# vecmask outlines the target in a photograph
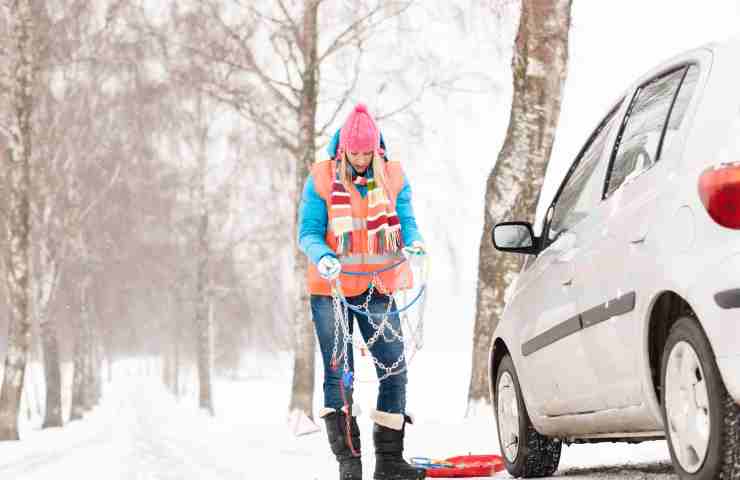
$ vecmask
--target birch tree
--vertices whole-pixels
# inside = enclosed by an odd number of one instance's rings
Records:
[[[210,213],[207,202],[206,190],[207,186],[209,127],[212,122],[206,116],[204,111],[207,107],[203,96],[197,96],[195,100],[195,110],[192,114],[195,118],[194,133],[192,140],[194,152],[197,158],[196,176],[194,188],[194,202],[197,226],[196,237],[196,267],[195,318],[197,337],[197,359],[199,387],[199,407],[214,415],[212,388],[213,354],[213,331],[211,279],[210,271],[211,259],[211,244],[209,234]]]
[[[81,263],[81,280],[79,284],[79,311],[77,315],[75,329],[77,333],[74,350],[74,364],[70,420],[80,420],[87,409],[86,401],[88,394],[87,388],[88,384],[86,377],[88,373],[86,364],[89,353],[90,335],[89,300],[92,277],[87,253],[83,251],[83,259]],[[80,247],[85,250],[84,246]]]
[[[7,133],[8,151],[2,156],[9,192],[6,226],[9,241],[5,261],[5,274],[10,303],[9,314],[8,350],[5,361],[3,384],[0,394],[0,440],[19,440],[17,423],[24,380],[29,342],[31,319],[30,307],[32,300],[29,281],[30,252],[29,247],[30,215],[30,160],[32,152],[32,136],[31,119],[33,107],[34,71],[34,48],[33,37],[34,23],[31,0],[4,0],[1,6],[7,22],[9,40],[7,52],[8,58],[8,72],[3,72],[4,88],[9,88],[11,116]]]
[[[468,413],[475,409],[477,404],[490,402],[488,395],[488,355],[494,331],[503,311],[506,290],[517,274],[521,260],[514,255],[497,252],[491,243],[491,231],[497,222],[513,219],[533,221],[539,195],[553,143],[560,110],[562,91],[566,76],[571,4],[573,0],[523,0],[519,25],[512,61],[513,85],[514,89],[509,124],[505,141],[487,181],[485,197],[484,225],[480,243],[475,325],[473,335],[472,369],[468,397]]]
[[[69,252],[69,241],[102,197],[100,188],[87,189],[88,194],[72,198],[72,193],[78,191],[80,174],[96,163],[104,147],[111,137],[112,115],[106,115],[111,106],[100,85],[105,82],[105,58],[115,37],[99,19],[99,14],[106,8],[106,4],[87,0],[64,0],[53,4],[39,2],[34,9],[34,41],[36,52],[34,67],[36,74],[33,140],[34,147],[31,159],[31,271],[32,310],[34,318],[39,324],[43,350],[46,393],[44,428],[62,426],[60,354],[58,343],[58,320],[51,308]],[[109,14],[106,21],[112,21],[115,17]]]
[[[31,207],[32,273],[33,313],[40,327],[41,343],[43,350],[46,393],[44,428],[62,426],[60,351],[58,343],[58,321],[50,309],[60,281],[75,212],[70,207],[69,194],[75,175],[75,168],[85,156],[82,152],[88,151],[82,143],[90,137],[90,123],[98,120],[83,116],[87,111],[84,107],[92,94],[90,84],[81,82],[70,89],[68,82],[78,79],[81,68],[68,66],[78,64],[81,49],[95,43],[89,24],[93,9],[89,0],[68,0],[52,6],[45,4],[37,10],[38,18],[36,32],[39,55],[36,62],[37,68],[38,98],[36,112],[36,124],[44,126],[34,130],[34,151],[31,168],[31,184],[33,192]],[[66,84],[56,91],[52,88],[53,77]]]

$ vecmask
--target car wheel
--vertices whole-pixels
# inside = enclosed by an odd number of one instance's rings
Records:
[[[538,433],[531,424],[523,399],[517,375],[510,355],[505,355],[499,365],[496,377],[495,400],[494,408],[498,430],[498,434],[501,451],[507,470],[511,476],[527,478],[550,476],[557,470],[559,462],[562,444],[559,440],[547,437]]]
[[[671,329],[663,354],[661,371],[663,416],[672,461],[681,478],[687,480],[721,479],[734,480],[740,479],[740,409],[728,394],[722,380],[708,339],[695,319],[686,316],[678,320]]]

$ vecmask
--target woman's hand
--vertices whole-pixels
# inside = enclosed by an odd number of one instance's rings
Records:
[[[322,257],[317,265],[317,268],[320,276],[325,279],[330,281],[336,279],[339,275],[341,271],[341,264],[338,259],[330,255],[326,255]]]
[[[421,256],[426,254],[426,250],[425,245],[421,242],[417,240],[417,241],[412,242],[411,246],[402,248],[404,255],[408,258],[414,256]]]

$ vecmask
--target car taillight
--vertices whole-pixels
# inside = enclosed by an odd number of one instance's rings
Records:
[[[702,203],[713,220],[720,225],[733,229],[740,229],[740,163],[733,163],[711,167],[702,173],[699,180],[699,192]]]

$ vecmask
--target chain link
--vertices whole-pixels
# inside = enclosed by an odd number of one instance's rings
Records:
[[[399,374],[406,370],[408,363],[423,343],[423,302],[421,305],[418,325],[413,329],[410,323],[407,310],[397,315],[399,319],[399,330],[395,329],[389,319],[393,305],[397,303],[394,294],[383,285],[380,275],[375,274],[371,279],[366,297],[359,307],[365,313],[366,317],[374,332],[365,345],[374,364],[378,370],[384,372],[379,376],[378,381],[382,381],[391,376]],[[338,365],[339,359],[343,359],[343,368],[345,372],[349,372],[349,358],[348,349],[354,346],[353,336],[350,332],[349,321],[349,308],[343,301],[337,287],[333,291],[333,307],[335,318],[335,332],[334,347],[332,357],[333,366]],[[397,360],[388,367],[373,355],[371,349],[381,337],[386,344],[397,341],[402,344],[403,349]],[[387,296],[387,303],[385,313],[381,315],[378,324],[373,320],[373,316],[379,316],[370,312],[370,303],[375,292]],[[341,355],[339,351],[339,346],[340,328],[343,343]],[[406,336],[401,334],[405,324]],[[362,348],[361,342],[357,345]],[[408,350],[411,350],[410,356]]]

